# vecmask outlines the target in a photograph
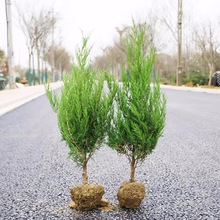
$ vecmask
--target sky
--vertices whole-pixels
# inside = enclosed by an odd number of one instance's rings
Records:
[[[131,23],[132,17],[136,20],[145,20],[151,12],[158,16],[162,16],[166,9],[168,7],[172,16],[176,19],[177,8],[176,7],[177,0],[11,0],[12,4],[13,33],[14,65],[20,65],[24,67],[28,67],[28,61],[27,50],[23,34],[20,29],[15,4],[24,11],[30,11],[45,8],[53,8],[59,19],[55,31],[56,41],[62,43],[62,44],[70,54],[74,54],[76,46],[81,43],[82,30],[85,35],[90,35],[90,44],[93,45],[92,56],[100,55],[103,49],[109,45],[113,44],[113,40],[117,38],[118,35],[115,27],[120,27]],[[220,0],[183,0],[184,12],[186,17],[189,16],[195,23],[211,21],[215,22],[220,21]],[[7,41],[5,7],[5,0],[0,0],[0,48],[5,50],[7,53]],[[165,39],[165,43],[169,34],[166,32],[160,36]]]

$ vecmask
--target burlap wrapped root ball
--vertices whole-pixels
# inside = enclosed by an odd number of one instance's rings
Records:
[[[99,207],[104,206],[104,202],[106,206],[108,205],[108,201],[103,199],[102,198],[105,192],[103,186],[95,184],[84,184],[72,188],[70,189],[71,197],[73,201],[73,204],[71,208],[74,208],[78,210],[91,210]]]
[[[146,191],[145,188],[144,184],[140,182],[123,182],[120,187],[117,194],[117,198],[119,202],[119,206],[125,208],[135,208],[139,207],[145,196]]]

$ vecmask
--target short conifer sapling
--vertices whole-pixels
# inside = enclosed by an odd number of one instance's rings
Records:
[[[161,93],[159,79],[157,78],[152,80],[151,77],[153,70],[153,66],[155,54],[154,48],[151,46],[147,55],[144,50],[144,45],[146,34],[146,25],[136,25],[134,21],[126,40],[126,44],[127,66],[123,68],[122,75],[122,85],[118,89],[116,97],[115,117],[113,119],[108,134],[109,138],[108,142],[110,147],[127,156],[130,166],[130,183],[135,183],[135,170],[138,164],[140,165],[153,150],[155,147],[159,138],[162,134],[165,125],[166,105],[166,97]],[[125,195],[121,195],[118,191],[119,204],[127,208],[134,208],[139,206],[140,202],[135,203],[135,201],[130,202],[127,205],[125,200],[130,201]],[[129,197],[132,193],[128,190],[127,196]],[[123,197],[121,202],[119,197]],[[143,191],[145,193],[144,188]]]
[[[108,83],[111,81],[109,77],[106,77],[106,74],[98,74],[91,69],[91,65],[89,63],[89,58],[90,50],[88,47],[88,37],[84,37],[83,40],[82,47],[76,50],[76,57],[77,63],[72,65],[72,70],[71,74],[65,74],[63,80],[63,86],[60,97],[55,93],[53,93],[49,85],[46,86],[46,93],[53,109],[57,114],[59,128],[63,139],[67,144],[69,148],[69,157],[73,159],[76,164],[82,168],[82,174],[83,184],[82,186],[73,188],[71,192],[73,201],[76,203],[76,208],[81,209],[81,210],[94,208],[98,206],[101,198],[105,190],[100,187],[96,190],[99,191],[99,197],[96,202],[93,195],[91,195],[91,199],[88,198],[88,192],[93,191],[95,186],[91,184],[93,189],[89,189],[87,169],[88,160],[93,156],[94,152],[102,145],[109,123],[108,120],[116,90],[110,88],[108,93],[104,93],[104,83],[107,78]],[[76,188],[80,193],[86,190],[87,194],[86,204],[80,204],[80,200],[82,196],[78,197],[73,195]],[[109,84],[111,88],[112,83]]]

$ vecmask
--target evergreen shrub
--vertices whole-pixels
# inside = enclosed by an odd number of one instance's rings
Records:
[[[147,55],[144,49],[144,42],[146,31],[146,25],[142,26],[138,25],[137,26],[133,20],[133,25],[126,41],[127,66],[123,68],[122,79],[122,85],[118,89],[116,97],[116,104],[113,119],[108,134],[108,144],[114,149],[118,151],[118,152],[127,156],[131,169],[130,182],[135,182],[135,170],[138,164],[144,161],[147,155],[151,153],[155,147],[159,138],[162,134],[165,124],[166,108],[166,97],[161,93],[160,86],[160,82],[158,77],[151,82],[155,52],[152,46]],[[129,77],[127,73],[127,72],[129,72]]]
[[[52,92],[49,85],[46,86],[46,93],[53,109],[57,113],[59,128],[62,136],[62,140],[66,142],[69,148],[69,157],[73,159],[83,170],[82,174],[83,180],[83,184],[88,184],[87,163],[97,149],[99,149],[104,140],[109,123],[112,105],[116,90],[112,85],[110,77],[103,73],[98,73],[92,70],[89,61],[89,56],[91,48],[88,48],[88,38],[84,37],[82,47],[77,49],[76,56],[77,63],[72,65],[72,71],[71,75],[65,74],[63,78],[63,86],[60,98],[56,93]],[[105,80],[107,80],[109,87],[109,93],[104,92],[104,88]]]

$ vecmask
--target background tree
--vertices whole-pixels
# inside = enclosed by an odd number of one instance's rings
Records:
[[[34,53],[34,49],[35,41],[33,33],[33,28],[32,30],[31,24],[33,21],[33,16],[27,13],[30,11],[28,9],[26,13],[24,13],[22,9],[17,6],[16,6],[19,18],[18,18],[20,26],[21,29],[24,35],[25,35],[27,48],[28,50],[28,61],[29,65],[28,70],[28,81],[30,86],[32,83],[33,78],[35,78],[34,73],[35,75],[34,71],[32,72],[32,67],[33,69],[34,70],[34,59],[33,61],[32,57]]]
[[[121,79],[121,73],[122,71],[121,66],[126,66],[126,40],[127,36],[132,28],[130,25],[123,25],[123,26],[119,28],[119,27],[116,28],[118,35],[118,36],[114,41],[113,46],[107,46],[107,47],[103,49],[103,55],[101,56],[96,57],[93,63],[93,66],[97,68],[107,68],[115,78]],[[156,31],[155,27],[156,23],[157,22],[155,18],[151,16],[149,16],[147,26],[145,22],[139,21],[137,26],[140,30],[143,26],[146,26],[146,32],[149,34],[145,36],[144,42],[142,46],[145,53],[150,50],[149,45],[154,43],[157,42],[158,44],[157,43],[158,49],[160,45],[158,40],[156,37]]]
[[[35,66],[35,62],[34,56],[35,58],[35,52],[36,50],[37,58],[38,80],[38,83],[40,83],[40,60],[41,54],[45,45],[48,41],[49,34],[51,33],[52,28],[55,24],[57,22],[57,18],[51,15],[52,10],[41,9],[40,11],[30,10],[25,10],[25,12],[18,6],[16,6],[18,13],[18,18],[21,29],[26,38],[26,44],[28,49],[29,59],[29,84],[31,85],[32,80],[34,80],[34,85],[36,80],[35,77],[35,69],[34,64]],[[31,77],[31,68],[32,70],[32,76],[34,77]]]
[[[175,75],[176,71],[176,56],[171,55],[164,53],[158,53],[155,55],[154,68],[156,69],[157,73],[160,77],[161,81],[161,83],[168,84],[175,84],[175,79],[176,79]]]
[[[33,25],[34,29],[34,33],[35,45],[37,55],[38,79],[39,85],[40,83],[40,77],[41,79],[40,72],[40,61],[41,51],[43,50],[45,42],[46,42],[49,34],[54,26],[56,22],[56,20],[52,14],[51,16],[51,10],[48,10],[42,9],[39,13],[35,15],[35,19]]]
[[[218,57],[219,59],[218,49],[220,45],[220,41],[218,39],[216,30],[209,22],[209,24],[201,26],[201,28],[197,28],[194,30],[195,34],[195,36],[194,40],[196,44],[198,50],[201,55],[203,61],[205,62],[209,69],[209,80],[208,85],[211,85],[211,82],[212,76],[216,70],[217,64],[219,61]]]
[[[47,51],[45,54],[44,58],[47,63],[52,67],[53,64],[55,64],[54,69],[55,67],[55,71],[59,73],[59,78],[62,78],[63,72],[65,71],[68,73],[72,72],[71,71],[71,61],[72,57],[71,56],[66,50],[66,49],[59,44],[60,45],[54,45],[54,47],[53,48],[51,44],[51,46]]]
[[[8,81],[8,77],[5,76],[8,74],[8,64],[7,59],[6,59],[4,50],[0,49],[0,72],[4,74],[6,79],[6,83]]]

